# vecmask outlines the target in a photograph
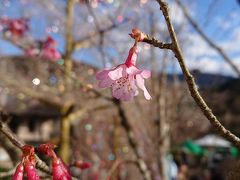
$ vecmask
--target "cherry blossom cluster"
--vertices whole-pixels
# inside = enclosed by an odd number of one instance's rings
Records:
[[[31,46],[25,50],[25,54],[29,56],[39,56],[50,60],[55,61],[59,60],[61,58],[61,54],[57,51],[56,46],[57,48],[57,42],[51,37],[49,35],[45,41],[40,41]]]
[[[27,176],[28,180],[40,180],[40,178],[37,173],[36,166],[35,152],[43,153],[44,154],[52,160],[52,172],[53,180],[71,180],[72,178],[69,167],[63,162],[61,158],[58,157],[54,151],[55,145],[49,143],[47,144],[42,144],[37,147],[38,148],[31,147],[33,146],[26,145],[22,147],[22,157],[21,161],[17,167],[15,172],[12,177],[12,180],[23,180],[24,178],[24,174]],[[92,166],[88,163],[86,163],[81,161],[77,161],[72,165],[78,168],[83,170],[84,169],[90,168]]]
[[[145,86],[145,79],[146,79],[150,78],[151,74],[151,72],[147,70],[140,70],[136,65],[137,58],[138,54],[138,51],[137,42],[142,42],[146,35],[139,30],[137,29],[133,29],[131,34],[129,35],[135,39],[135,41],[134,45],[130,48],[127,59],[126,58],[125,63],[119,65],[111,69],[105,69],[101,71],[96,74],[96,78],[100,81],[98,85],[99,88],[103,88],[110,87],[112,88],[112,96],[118,99],[126,101],[132,100],[135,95],[136,97],[139,93],[138,88],[140,88],[144,93],[145,98],[150,101],[151,97]]]
[[[41,41],[27,42],[28,46],[27,47],[23,47],[24,50],[26,55],[31,56],[39,56],[45,58],[49,60],[56,61],[60,59],[61,55],[57,49],[57,43],[53,38],[49,36],[45,41]],[[25,35],[28,30],[29,32],[29,26],[28,24],[29,20],[25,18],[14,19],[10,19],[5,17],[0,19],[0,25],[4,34],[6,38],[17,44],[24,38],[26,37]]]
[[[14,19],[10,19],[5,17],[0,19],[0,24],[2,27],[2,29],[6,36],[10,37],[11,36],[15,39],[22,38],[29,29],[28,23],[28,19],[24,18]]]

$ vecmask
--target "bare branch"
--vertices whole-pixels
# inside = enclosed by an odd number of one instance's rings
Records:
[[[237,147],[240,149],[240,139],[236,136],[233,134],[222,125],[217,118],[212,112],[212,111],[208,106],[200,94],[194,79],[187,67],[185,63],[183,55],[181,49],[177,40],[176,34],[173,27],[170,17],[168,9],[168,6],[165,1],[161,0],[156,0],[159,4],[167,25],[168,30],[172,41],[173,46],[172,50],[176,57],[178,61],[183,73],[187,83],[189,91],[190,91],[191,95],[205,116],[210,122],[220,135],[221,135],[230,141]]]
[[[87,45],[87,41],[91,38],[93,38],[102,33],[105,33],[114,29],[118,27],[124,23],[126,22],[126,20],[121,23],[117,24],[115,24],[115,23],[104,29],[99,30],[101,31],[96,31],[92,33],[91,33],[87,36],[81,39],[74,42],[73,43],[73,49],[75,49],[75,50]]]
[[[17,138],[17,136],[7,127],[5,123],[3,123],[4,117],[2,112],[0,112],[0,130],[14,145],[20,149],[25,145],[24,142],[23,142]],[[49,168],[46,164],[46,163],[41,160],[41,159],[37,157],[39,156],[35,156],[36,158],[36,164],[37,168],[38,168],[44,172],[50,174],[51,174],[51,170]]]
[[[73,18],[74,12],[74,8],[75,0],[67,0],[66,13],[65,31],[66,31],[65,35],[66,41],[66,48],[64,57],[65,61],[64,63],[65,71],[65,78],[68,83],[70,80],[68,75],[71,74],[72,68],[72,63],[71,56],[74,50],[73,45],[73,33],[72,35],[73,28],[73,24],[74,16]]]
[[[231,59],[225,52],[225,51],[212,41],[203,31],[199,26],[193,19],[190,15],[185,7],[180,0],[176,0],[176,1],[182,10],[185,16],[189,22],[192,26],[198,33],[209,45],[211,47],[217,51],[218,53],[225,61],[235,72],[238,76],[239,78],[240,76],[240,71],[237,66],[233,63]]]
[[[149,171],[145,161],[144,161],[139,153],[136,140],[135,140],[131,125],[129,123],[125,113],[124,110],[121,105],[121,101],[117,100],[114,101],[114,102],[118,109],[118,113],[121,120],[121,124],[122,126],[125,130],[126,131],[129,144],[132,148],[137,158],[137,165],[142,175],[145,180],[150,180],[152,179]]]

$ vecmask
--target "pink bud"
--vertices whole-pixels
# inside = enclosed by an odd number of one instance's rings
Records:
[[[47,39],[43,44],[43,48],[55,48],[57,44],[57,42],[50,36],[48,36]]]
[[[89,163],[81,161],[76,161],[74,164],[74,166],[78,168],[84,170],[82,169],[87,169],[91,167],[92,165]]]
[[[42,144],[38,146],[37,151],[41,153],[43,153],[48,156],[51,157],[56,157],[56,155],[54,151],[53,151],[56,146],[56,145],[49,143],[45,143],[47,144]]]
[[[38,177],[37,172],[34,165],[26,158],[25,160],[24,158],[24,170],[26,171],[28,180],[40,180],[39,175]]]
[[[71,180],[72,178],[70,174],[69,168],[68,168],[60,158],[54,158],[52,162],[53,179],[54,180]]]
[[[34,156],[35,152],[35,150],[33,146],[28,145],[24,145],[21,149],[22,149],[23,155],[23,157],[30,156]]]
[[[146,34],[145,34],[138,29],[137,28],[133,28],[132,31],[132,33],[130,34],[128,34],[138,42],[142,42],[144,39],[145,37],[146,39]]]
[[[15,172],[12,177],[12,180],[23,180],[24,170],[24,168],[22,162],[17,166],[17,167]]]

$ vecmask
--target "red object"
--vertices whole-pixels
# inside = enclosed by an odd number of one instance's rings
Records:
[[[11,34],[12,35],[16,37],[23,37],[25,34],[29,29],[28,23],[28,19],[24,18],[14,19],[2,18],[0,21],[1,24],[5,27],[6,31],[10,32]]]
[[[52,164],[53,180],[70,180],[72,179],[69,168],[68,167],[60,158],[58,158],[54,151],[55,145],[50,143],[46,143],[48,144],[42,144],[38,146],[37,151],[43,153],[49,157],[53,158],[52,159]]]
[[[71,180],[72,178],[70,174],[69,168],[67,167],[63,161],[59,158],[53,158],[52,165],[53,176],[53,180]]]
[[[56,155],[54,151],[54,150],[56,147],[56,145],[49,143],[45,143],[47,144],[42,144],[37,147],[37,151],[41,153],[43,153],[48,156],[54,158],[52,157],[56,157]]]
[[[22,160],[20,164],[18,165],[14,174],[12,177],[12,180],[23,180],[24,171],[27,175],[28,180],[40,180],[39,175],[38,177],[37,172],[35,166],[35,151],[34,147],[28,145],[24,145],[22,148]]]
[[[90,168],[92,165],[89,163],[78,160],[79,161],[75,161],[74,166],[82,170]]]
[[[23,180],[24,170],[23,163],[21,162],[17,167],[15,172],[12,177],[12,180]]]
[[[99,88],[105,88],[109,87],[112,88],[112,96],[116,98],[121,100],[128,101],[132,100],[134,96],[137,96],[139,92],[138,88],[142,90],[146,99],[150,101],[151,97],[145,86],[145,79],[146,79],[150,78],[151,74],[151,72],[147,70],[141,70],[137,68],[136,63],[137,59],[138,49],[136,44],[134,44],[134,45],[129,51],[129,53],[125,63],[119,65],[111,69],[105,69],[101,71],[96,74],[96,78],[100,81],[98,85]]]
[[[26,172],[28,180],[40,180],[40,178],[37,174],[37,172],[35,168],[35,166],[27,157],[24,161],[24,171]]]
[[[142,42],[146,36],[146,34],[145,34],[138,29],[137,28],[133,28],[132,31],[132,33],[128,34],[138,42]]]

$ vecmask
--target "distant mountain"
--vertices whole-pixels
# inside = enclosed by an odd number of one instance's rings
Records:
[[[202,73],[196,70],[195,69],[192,73],[198,86],[201,88],[209,88],[218,87],[223,85],[229,82],[233,82],[237,80],[239,80],[238,79],[231,76],[227,76],[219,74]],[[184,81],[184,76],[183,74],[179,74],[178,77],[180,81]],[[173,76],[171,75],[169,75],[169,80],[172,80]]]

